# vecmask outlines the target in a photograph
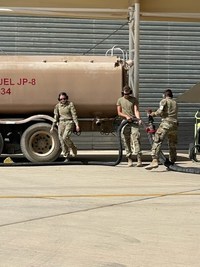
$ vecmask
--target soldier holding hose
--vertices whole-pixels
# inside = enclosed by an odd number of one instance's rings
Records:
[[[147,171],[158,167],[159,154],[161,150],[161,146],[163,142],[166,137],[168,138],[169,156],[169,159],[172,164],[176,162],[177,154],[176,148],[177,142],[177,129],[178,125],[177,120],[177,111],[178,113],[177,105],[176,101],[173,98],[173,94],[171,90],[172,89],[166,89],[163,95],[163,99],[160,101],[160,105],[156,112],[152,112],[148,115],[155,117],[153,116],[160,116],[162,119],[160,124],[155,134],[154,139],[151,150],[152,162],[146,167]]]
[[[138,104],[138,100],[130,94],[132,93],[130,87],[126,85],[123,89],[122,93],[122,97],[119,98],[117,102],[117,112],[120,117],[129,121],[130,123],[126,126],[125,127],[122,133],[122,140],[123,140],[126,153],[126,157],[128,162],[128,167],[131,167],[133,164],[133,157],[134,153],[137,157],[137,167],[142,167],[141,151],[140,138],[140,134],[139,125],[141,122],[139,109]]]

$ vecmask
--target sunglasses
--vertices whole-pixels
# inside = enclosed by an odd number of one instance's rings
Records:
[[[60,98],[60,102],[62,100],[66,100],[66,98]]]

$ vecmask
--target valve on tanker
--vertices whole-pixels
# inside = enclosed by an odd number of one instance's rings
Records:
[[[95,123],[97,126],[101,126],[102,122],[103,121],[99,118],[97,118],[95,119]]]
[[[127,70],[129,70],[132,66],[133,68],[134,62],[134,61],[130,59],[125,61],[124,62],[124,69]]]

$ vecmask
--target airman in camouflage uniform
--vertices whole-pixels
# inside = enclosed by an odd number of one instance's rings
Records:
[[[161,146],[166,136],[168,139],[169,155],[169,159],[173,164],[176,160],[177,154],[176,148],[177,142],[177,111],[178,113],[177,105],[176,101],[173,99],[173,95],[172,90],[168,89],[163,93],[163,98],[160,102],[160,106],[156,112],[153,112],[149,115],[154,116],[161,116],[162,120],[155,134],[151,152],[152,157],[152,161],[151,164],[146,167],[146,169],[150,170],[158,167],[158,164],[159,154],[161,150]]]
[[[78,122],[76,110],[73,103],[72,102],[68,100],[68,96],[65,92],[61,92],[58,97],[59,103],[55,106],[54,111],[54,121],[51,128],[50,132],[52,132],[55,125],[58,124],[58,133],[63,155],[65,158],[65,162],[69,161],[70,149],[72,150],[72,155],[74,158],[77,154],[77,149],[70,137],[73,130],[75,124],[77,133],[80,130]]]
[[[131,96],[131,90],[129,86],[125,86],[123,89],[122,95],[123,96],[118,99],[117,104],[117,112],[120,117],[129,121],[130,121],[130,123],[126,125],[122,133],[122,138],[124,145],[128,162],[128,166],[131,167],[133,164],[132,157],[134,154],[137,155],[137,167],[141,167],[142,165],[141,155],[140,136],[139,125],[141,122],[139,109],[138,105],[138,101],[135,97]],[[137,119],[137,121],[135,120],[133,119]]]

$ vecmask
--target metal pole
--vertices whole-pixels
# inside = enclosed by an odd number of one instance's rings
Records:
[[[135,18],[134,23],[135,21],[134,34],[135,38],[134,55],[134,93],[136,98],[139,98],[139,37],[140,39],[139,33],[140,15],[140,7],[139,0],[136,0],[135,3]]]
[[[129,7],[129,60],[134,60],[134,9],[133,7]],[[131,67],[129,70],[129,85],[133,91],[134,96],[135,95],[134,88],[134,80],[133,82],[134,76],[134,67]]]

